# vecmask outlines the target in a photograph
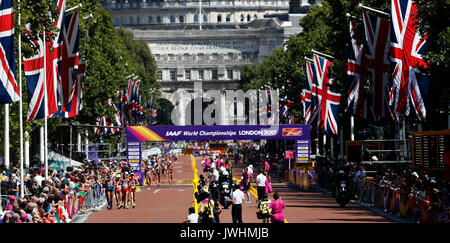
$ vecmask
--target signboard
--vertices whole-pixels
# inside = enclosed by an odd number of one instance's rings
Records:
[[[447,169],[448,167],[444,157],[445,153],[450,151],[450,130],[445,130],[443,131],[421,132],[413,132],[411,145],[412,149],[412,166],[415,168],[421,167],[425,169],[436,169],[438,170]]]
[[[225,54],[232,53],[238,53],[249,52],[254,53],[258,51],[258,45],[257,41],[253,40],[233,40],[235,41],[227,40],[205,40],[185,41],[181,40],[179,41],[153,41],[148,44],[153,54],[157,54],[161,55],[168,54],[181,54],[183,55],[187,53],[191,54],[206,53],[221,53]]]
[[[309,144],[310,136],[310,125],[234,125],[211,126],[192,125],[194,126],[153,126],[149,127],[137,126],[127,126],[127,141],[139,142],[156,141],[160,142],[186,140],[201,140],[205,141],[214,140],[284,140],[290,139],[295,140],[307,140]]]
[[[128,161],[141,181],[143,175],[140,164],[141,152],[141,142],[161,142],[187,140],[198,140],[202,141],[219,140],[297,140],[297,157],[296,161],[308,162],[310,149],[310,125],[229,125],[211,126],[193,125],[191,126],[153,126],[149,127],[137,126],[127,126],[127,157]],[[184,149],[182,153],[187,154],[192,153],[192,149]]]
[[[285,159],[294,159],[294,151],[292,150],[286,150],[285,153]]]
[[[214,150],[212,151],[219,150],[226,150],[228,149],[228,145],[224,143],[220,144],[219,143],[215,144],[217,143],[214,143],[210,144],[210,150]]]
[[[143,178],[143,173],[141,167],[141,144],[142,143],[138,142],[127,141],[127,159],[130,165],[131,169],[135,175],[138,175],[138,179],[142,184]]]
[[[310,140],[297,140],[296,143],[296,161],[297,163],[302,162],[309,162],[310,156]]]

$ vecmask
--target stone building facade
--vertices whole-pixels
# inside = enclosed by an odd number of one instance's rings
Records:
[[[136,39],[147,41],[158,67],[158,78],[162,85],[163,96],[174,103],[171,99],[173,93],[178,90],[192,92],[195,82],[201,82],[203,90],[238,89],[242,65],[260,62],[277,48],[282,48],[286,40],[291,36],[300,32],[301,28],[298,24],[298,20],[306,14],[311,1],[269,0],[134,0],[105,0],[101,3],[112,15],[115,26],[121,26],[132,31]]]

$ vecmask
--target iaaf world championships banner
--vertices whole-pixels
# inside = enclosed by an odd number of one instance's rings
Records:
[[[214,140],[288,140],[286,139],[299,140],[310,140],[310,125],[227,125],[209,126],[193,125],[191,126],[153,126],[149,127],[135,126],[127,126],[127,142],[142,142],[151,141],[158,142],[185,140],[203,140],[205,141]]]
[[[127,126],[127,159],[134,173],[139,176],[141,184],[143,179],[143,173],[141,169],[141,142],[161,142],[185,140],[201,140],[205,141],[214,140],[299,140],[310,142],[310,125],[229,125],[207,126],[194,125],[190,126],[153,126],[149,127],[137,126]]]

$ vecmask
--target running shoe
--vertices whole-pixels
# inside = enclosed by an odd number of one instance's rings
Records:
[[[247,200],[246,203],[251,203],[251,200]]]

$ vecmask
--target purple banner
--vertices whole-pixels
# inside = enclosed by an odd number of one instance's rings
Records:
[[[135,175],[139,176],[138,179],[142,185],[143,179],[143,175],[141,163],[141,146],[140,142],[133,142],[127,141],[127,161],[129,162],[131,169]]]
[[[265,126],[255,125],[234,125],[212,126],[194,126],[159,126],[143,127],[131,126],[127,127],[127,142],[134,141],[138,142],[151,141],[157,141],[161,142],[166,141],[191,140],[201,140],[205,141],[212,140],[284,140],[290,139],[295,140],[310,140],[310,125],[269,125]]]
[[[302,162],[309,162],[310,158],[310,141],[308,140],[297,140],[296,143],[296,161],[297,163]]]

